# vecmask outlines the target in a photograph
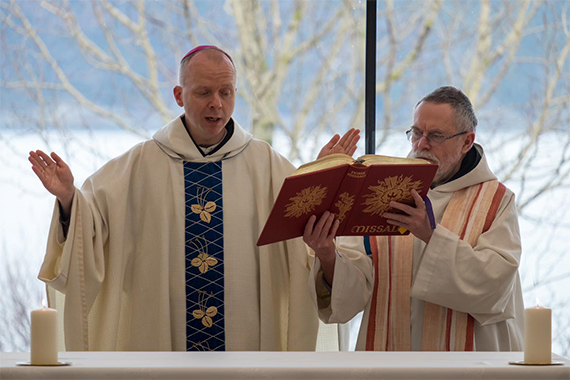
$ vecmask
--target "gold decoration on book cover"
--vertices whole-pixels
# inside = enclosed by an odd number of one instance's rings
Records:
[[[290,202],[285,206],[285,217],[289,218],[294,217],[298,218],[303,215],[313,212],[316,206],[321,205],[327,194],[327,187],[322,187],[321,185],[317,185],[302,189],[300,192],[296,192],[296,196],[289,198]]]
[[[345,192],[341,194],[340,193],[338,201],[334,205],[339,211],[336,218],[341,222],[346,218],[346,214],[351,210],[354,204],[354,200],[355,196],[351,195],[347,192]]]
[[[369,213],[372,215],[382,215],[390,209],[389,203],[393,200],[401,202],[403,200],[411,198],[411,190],[414,189],[419,192],[422,187],[422,181],[413,181],[411,176],[407,177],[402,175],[398,176],[387,177],[381,181],[379,180],[377,186],[369,186],[368,188],[372,192],[363,196],[367,198],[363,205],[367,207],[362,211],[365,213]]]

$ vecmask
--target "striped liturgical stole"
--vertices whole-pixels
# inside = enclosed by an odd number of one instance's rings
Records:
[[[186,304],[186,319],[187,351],[225,351],[224,296],[223,222],[222,183],[222,162],[214,162],[202,163],[184,162],[185,201],[186,217],[185,222]]]
[[[373,236],[364,238],[365,251],[373,258],[375,275],[375,279],[367,331],[366,350],[387,351],[411,351],[410,310],[410,294],[413,258],[413,235],[399,237]],[[488,230],[495,217],[506,189],[499,181],[492,180],[460,190],[454,193],[445,211],[440,224],[474,247],[480,235]],[[473,316],[425,301],[422,331],[422,351],[474,351],[474,321]]]

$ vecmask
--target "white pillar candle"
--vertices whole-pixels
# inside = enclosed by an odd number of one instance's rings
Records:
[[[551,309],[541,307],[537,305],[536,307],[525,309],[525,317],[524,326],[525,334],[524,338],[525,342],[524,349],[524,362],[528,364],[540,364],[551,363]]]
[[[57,341],[57,311],[54,309],[46,308],[44,300],[42,309],[31,311],[31,365],[57,364],[58,360]]]

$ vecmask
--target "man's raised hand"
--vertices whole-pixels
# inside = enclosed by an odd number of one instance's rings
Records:
[[[337,133],[331,139],[321,150],[317,158],[318,159],[334,153],[343,153],[352,156],[356,150],[356,145],[360,138],[360,130],[354,128],[350,128],[341,138]]]
[[[51,157],[42,151],[38,150],[29,152],[28,159],[32,165],[32,169],[41,181],[44,186],[49,192],[57,197],[60,202],[65,213],[69,212],[75,191],[74,182],[74,178],[69,167],[56,153],[52,152]]]

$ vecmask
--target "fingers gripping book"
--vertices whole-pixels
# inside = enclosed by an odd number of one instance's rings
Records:
[[[365,155],[356,159],[344,154],[333,154],[301,166],[285,180],[257,243],[258,246],[302,236],[308,219],[315,214],[319,219],[326,210],[332,212],[340,222],[336,236],[393,235],[409,235],[409,231],[387,223],[382,215],[387,212],[399,212],[388,205],[391,200],[411,205],[415,204],[410,191],[414,188],[424,200],[439,165],[421,159],[403,158],[375,155]]]

